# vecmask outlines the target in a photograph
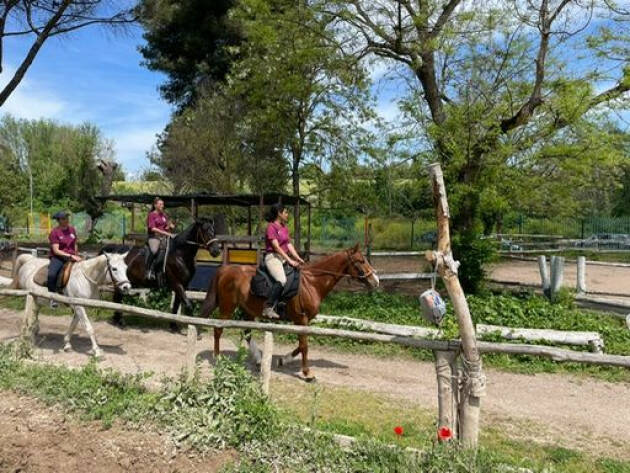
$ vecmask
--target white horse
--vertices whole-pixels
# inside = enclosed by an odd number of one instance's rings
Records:
[[[67,284],[64,290],[64,294],[71,297],[95,299],[99,297],[99,286],[109,283],[113,284],[125,294],[132,287],[127,277],[127,266],[124,260],[127,254],[105,254],[79,262],[73,265]],[[29,254],[23,254],[17,258],[14,270],[12,288],[41,291],[45,280],[46,268],[50,260],[36,257]],[[77,324],[81,320],[91,340],[92,346],[90,353],[96,357],[103,357],[102,351],[97,343],[93,328],[88,318],[84,307],[78,306],[72,306],[74,316],[64,337],[64,350],[69,352],[72,348],[70,342],[71,336]],[[36,299],[35,304],[36,321],[42,302]]]

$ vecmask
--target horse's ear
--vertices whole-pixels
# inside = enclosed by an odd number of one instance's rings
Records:
[[[354,254],[360,251],[360,244],[361,243],[357,242],[354,247],[351,248],[350,251],[351,254]]]

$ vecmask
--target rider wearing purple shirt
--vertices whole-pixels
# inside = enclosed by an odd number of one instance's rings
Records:
[[[148,240],[147,242],[149,249],[146,254],[145,263],[145,276],[147,280],[155,279],[155,268],[153,268],[156,256],[164,239],[173,237],[169,230],[173,229],[174,225],[169,221],[168,217],[164,211],[164,201],[157,196],[154,200],[152,209],[147,217],[147,224]]]
[[[291,266],[296,267],[305,262],[299,255],[291,243],[289,232],[287,225],[289,216],[288,210],[281,204],[273,204],[270,209],[267,216],[268,225],[266,231],[265,237],[266,243],[266,253],[264,259],[264,263],[268,272],[276,282],[272,288],[271,293],[265,305],[262,316],[269,318],[280,318],[275,309],[276,305],[281,296],[287,281],[284,266],[285,263]]]
[[[58,225],[51,232],[49,236],[50,250],[50,259],[48,269],[47,287],[50,292],[56,292],[57,288],[57,280],[59,273],[67,261],[82,261],[78,254],[78,246],[76,230],[69,223],[68,214],[60,210],[52,217],[58,221]],[[51,307],[56,307],[57,303],[51,300]]]

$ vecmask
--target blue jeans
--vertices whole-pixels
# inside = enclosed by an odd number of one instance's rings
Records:
[[[57,278],[66,261],[56,256],[50,258],[48,270],[47,288],[49,292],[57,292]]]

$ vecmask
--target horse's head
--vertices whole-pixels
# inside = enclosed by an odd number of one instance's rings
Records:
[[[374,288],[379,287],[379,279],[374,269],[361,252],[359,244],[357,244],[352,248],[345,250],[349,261],[348,272],[351,277],[359,280],[369,287]]]
[[[123,293],[128,293],[131,288],[131,284],[127,276],[127,266],[125,259],[128,253],[119,254],[103,252],[103,254],[106,258],[107,264],[107,282],[112,284]]]
[[[214,218],[200,218],[195,221],[196,232],[195,233],[196,242],[201,246],[206,248],[214,258],[220,254],[220,247],[218,239],[216,237],[217,233],[217,229]]]

